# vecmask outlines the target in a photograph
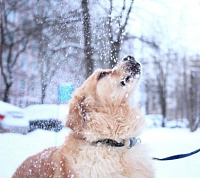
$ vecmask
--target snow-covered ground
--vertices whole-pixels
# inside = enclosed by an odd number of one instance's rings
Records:
[[[65,139],[69,132],[70,131],[64,127],[60,132],[56,133],[51,131],[37,130],[26,135],[17,134],[11,133],[0,134],[0,178],[10,178],[14,171],[19,166],[21,162],[29,156],[41,151],[45,148],[53,146],[57,146],[63,143]],[[142,144],[147,144],[151,152],[152,157],[163,157],[170,156],[175,154],[186,153],[193,151],[200,147],[200,130],[195,131],[197,132],[192,133],[187,129],[173,129],[165,128],[167,129],[157,128],[150,128],[145,130],[141,136]],[[190,157],[178,160],[162,162],[158,161],[154,161],[156,172],[156,177],[159,178],[198,178],[200,177],[200,173],[199,169],[200,165],[200,152]]]
[[[143,143],[147,144],[150,148],[152,157],[156,157],[161,158],[173,155],[179,154],[188,153],[195,150],[200,148],[200,130],[195,131],[197,132],[192,133],[187,129],[175,129],[165,128],[167,129],[159,128],[153,128],[145,131],[141,137]],[[200,173],[199,169],[200,165],[200,153],[195,154],[189,157],[177,160],[167,161],[154,161],[156,172],[156,177],[159,178],[198,178],[200,177]]]

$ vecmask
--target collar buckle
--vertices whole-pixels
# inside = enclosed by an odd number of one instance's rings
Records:
[[[139,138],[132,137],[134,138],[130,138],[129,141],[130,143],[128,149],[132,148],[137,142],[141,143],[141,139]]]

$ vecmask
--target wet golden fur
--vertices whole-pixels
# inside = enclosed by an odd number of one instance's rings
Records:
[[[57,148],[50,148],[45,150],[38,154],[28,158],[16,171],[12,178],[32,177],[36,178],[41,177],[52,177],[56,178],[61,177],[74,177],[95,178],[93,177],[120,178],[124,177],[133,178],[154,178],[154,173],[151,159],[148,155],[145,147],[139,143],[129,149],[129,138],[138,137],[144,124],[144,119],[139,110],[130,106],[130,98],[139,82],[139,78],[135,77],[131,80],[127,82],[127,86],[120,86],[120,82],[127,72],[124,66],[127,65],[123,62],[120,62],[113,70],[98,70],[94,72],[74,94],[69,107],[69,112],[67,119],[66,126],[72,129],[70,134],[67,138],[64,144]],[[94,143],[101,139],[112,139],[118,142],[125,140],[125,146],[121,147],[114,147],[99,143],[99,144]],[[99,77],[102,72],[104,72],[106,76]]]

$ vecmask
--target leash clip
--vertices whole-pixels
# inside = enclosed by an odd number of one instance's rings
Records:
[[[134,138],[136,137],[132,138],[129,139],[130,143],[128,149],[132,148],[137,142],[141,143],[141,139],[139,138]]]

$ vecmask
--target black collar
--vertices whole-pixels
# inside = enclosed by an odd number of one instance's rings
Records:
[[[108,139],[101,139],[93,143],[97,144],[100,143],[110,146],[115,147],[121,147],[125,146],[125,139],[124,139],[120,142],[114,141],[116,140]],[[129,140],[129,144],[128,148],[134,147],[133,146],[137,143],[135,142],[139,141],[141,140],[138,138],[133,137],[135,138],[130,138]]]

